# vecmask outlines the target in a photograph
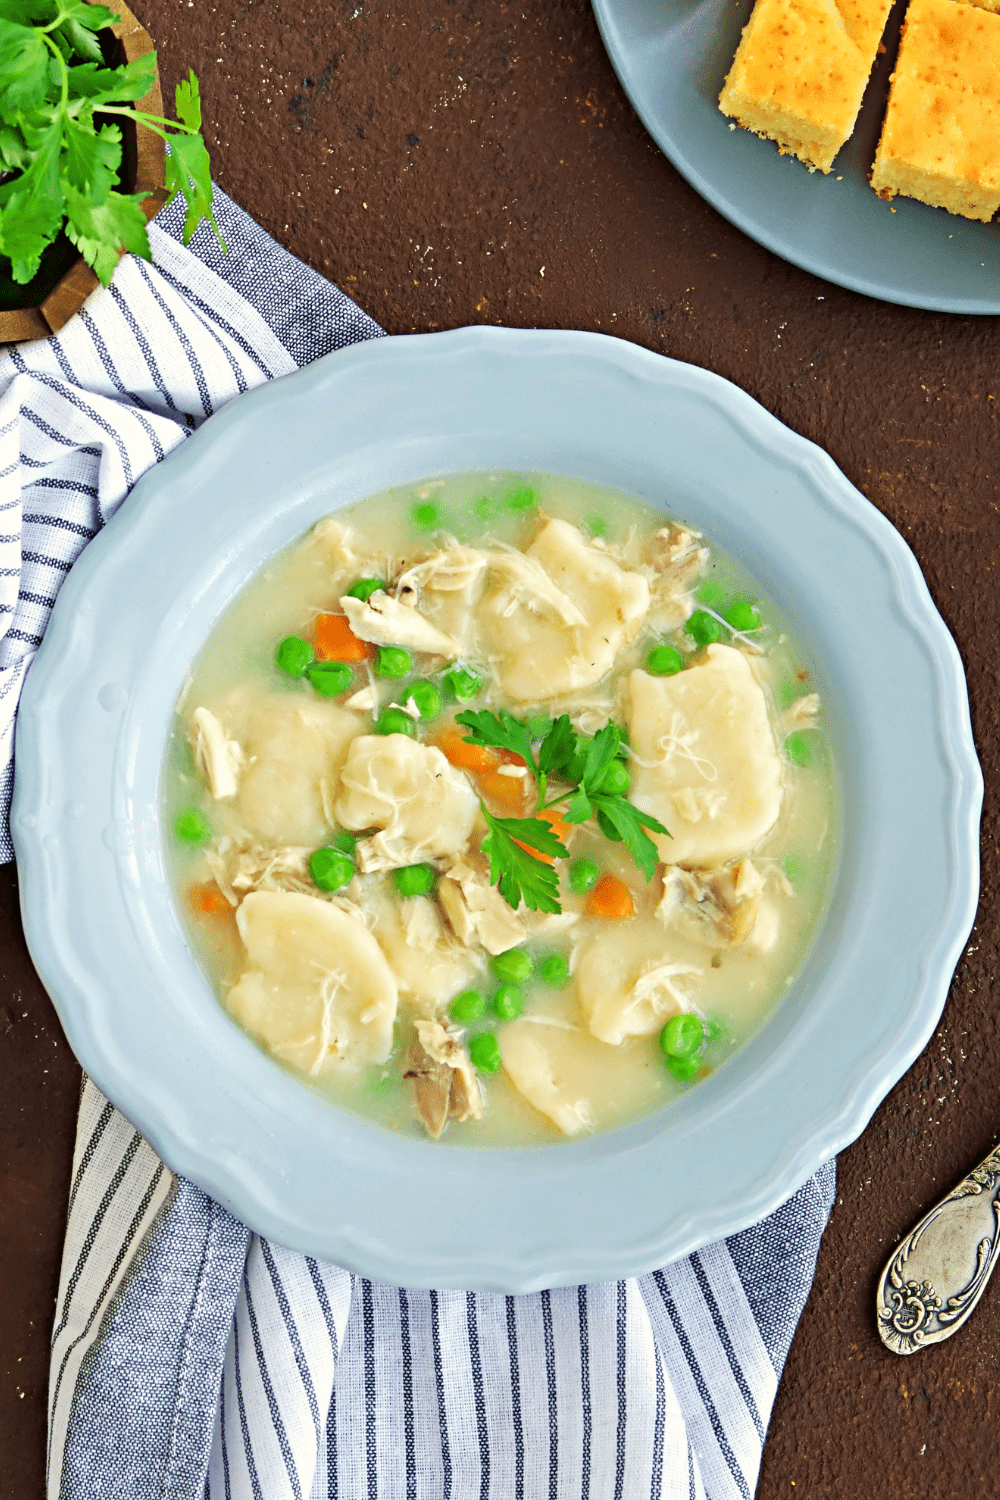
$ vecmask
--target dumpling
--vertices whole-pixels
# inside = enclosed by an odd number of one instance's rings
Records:
[[[223,724],[237,734],[246,761],[232,805],[238,823],[252,836],[277,844],[315,847],[322,843],[330,823],[329,812],[333,791],[349,742],[358,734],[359,718],[335,704],[310,693],[278,692],[249,694],[238,688],[217,710]]]
[[[524,554],[492,552],[489,563],[496,582],[480,611],[485,646],[496,657],[500,687],[514,700],[535,703],[584,690],[601,680],[611,669],[622,646],[635,639],[649,606],[650,589],[645,577],[622,568],[605,550],[589,545],[576,527],[562,520],[549,519]]]
[[[464,775],[450,765],[441,751],[400,734],[359,736],[351,745],[344,764],[333,809],[343,827],[354,830],[377,828],[383,831],[357,845],[358,862],[362,871],[384,870],[457,853],[467,845],[479,810],[479,800]]]
[[[590,1127],[593,1116],[587,1090],[597,1080],[587,1077],[587,1044],[593,1047],[592,1041],[577,1029],[569,1026],[522,1018],[506,1026],[502,1032],[501,1051],[504,1070],[519,1093],[565,1135],[576,1135]]]
[[[297,893],[255,891],[244,898],[235,919],[246,952],[246,966],[226,998],[232,1016],[276,1055],[296,1069],[313,1077],[328,1071],[354,1071],[386,1061],[391,1051],[397,1003],[397,984],[376,939],[356,917],[320,898]]]
[[[670,677],[655,677],[637,669],[630,676],[631,703],[632,799],[636,806],[658,818],[673,836],[653,835],[662,861],[702,867],[720,865],[752,850],[777,821],[783,794],[783,771],[763,692],[744,653],[730,646],[710,645],[705,660]]]
[[[651,1034],[659,1030],[668,1018],[687,1007],[688,997],[684,980],[699,975],[704,971],[682,958],[674,959],[666,949],[663,927],[653,919],[638,919],[628,924],[627,935],[616,922],[584,939],[575,953],[574,968],[579,1005],[591,1033],[603,1043],[618,1046],[629,1036]]]

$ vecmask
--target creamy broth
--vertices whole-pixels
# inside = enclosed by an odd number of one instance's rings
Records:
[[[825,906],[836,848],[837,784],[810,668],[774,608],[740,569],[683,524],[621,493],[558,476],[475,473],[397,488],[336,513],[270,562],[227,609],[193,667],[178,706],[163,777],[168,863],[190,942],[224,1006],[275,1058],[336,1102],[398,1130],[457,1144],[541,1144],[615,1127],[677,1098],[727,1060],[780,1001],[802,963]],[[659,857],[648,883],[625,843],[611,841],[593,820],[555,827],[570,852],[554,861],[561,914],[513,907],[497,892],[483,848],[486,809],[496,818],[533,816],[536,781],[514,757],[483,749],[473,766],[456,713],[506,710],[530,726],[536,753],[548,724],[565,713],[584,740],[615,723],[627,736],[615,759],[628,773],[627,799],[671,830],[672,839],[650,830]],[[359,653],[405,647],[413,668],[400,677],[381,676],[370,656],[350,661],[341,679],[283,671],[275,650],[290,637],[317,651],[329,632]],[[530,957],[534,971],[516,984],[523,1010],[508,1020],[494,1010],[504,953]],[[662,1029],[678,1013],[699,1018],[702,1041],[688,1059],[666,1055]],[[354,861],[346,883],[325,890],[315,883],[313,854]],[[427,894],[400,895],[398,869],[424,867]],[[389,589],[351,600],[347,590],[363,578],[383,580]],[[631,915],[593,914],[607,894],[632,906]],[[480,994],[486,1013],[467,1019],[457,998]],[[545,800],[570,792],[573,775],[555,773]],[[719,640],[705,645],[691,632],[706,617]],[[600,891],[582,889],[588,861],[600,873]],[[457,699],[468,688],[454,668],[479,677],[479,692]],[[424,682],[441,692],[441,711],[420,695]],[[388,730],[402,712],[409,734]]]

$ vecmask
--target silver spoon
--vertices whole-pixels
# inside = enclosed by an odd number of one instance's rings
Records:
[[[877,1327],[883,1342],[890,1350],[905,1356],[949,1337],[968,1319],[982,1295],[1000,1253],[1000,1145],[920,1221],[910,1234],[899,1244],[884,1269],[876,1293]]]

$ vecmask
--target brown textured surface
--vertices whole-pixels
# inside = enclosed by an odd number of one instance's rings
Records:
[[[489,0],[334,0],[330,5],[140,0],[136,9],[159,45],[167,99],[189,65],[200,75],[216,179],[284,244],[339,283],[392,333],[484,322],[604,330],[721,373],[745,388],[779,418],[821,445],[910,541],[967,666],[976,736],[986,775],[982,909],[936,1037],[841,1161],[837,1205],[775,1407],[757,1496],[839,1500],[974,1500],[997,1493],[1000,1281],[995,1281],[968,1328],[939,1348],[904,1361],[883,1351],[872,1328],[872,1287],[891,1244],[998,1138],[1000,1045],[996,1008],[1000,684],[997,677],[1000,487],[997,482],[1000,337],[996,322],[917,312],[868,301],[788,266],[740,234],[698,198],[649,141],[616,81],[585,0],[556,0],[531,8]],[[8,870],[0,873],[0,1017],[0,1247],[5,1294],[0,1305],[0,1497],[33,1500],[41,1495],[47,1325],[54,1294],[78,1074],[20,945]]]

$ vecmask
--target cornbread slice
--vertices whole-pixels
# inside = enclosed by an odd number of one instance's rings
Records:
[[[872,186],[886,200],[899,193],[968,218],[989,221],[1000,205],[1000,16],[981,6],[952,0],[912,0],[907,11],[884,123],[873,167]]]
[[[780,152],[794,154],[810,167],[828,173],[836,155],[852,132],[891,5],[893,0],[772,0],[757,0],[718,101],[720,109],[746,129],[777,141]]]

